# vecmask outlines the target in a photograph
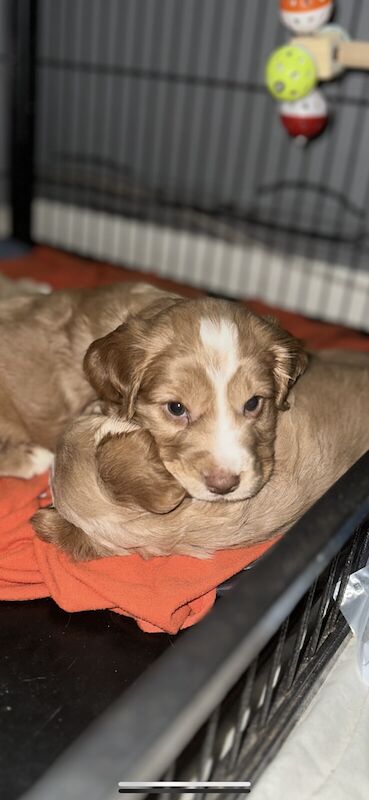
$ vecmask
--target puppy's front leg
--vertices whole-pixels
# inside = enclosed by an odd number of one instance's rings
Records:
[[[7,476],[28,479],[40,474],[48,470],[52,464],[54,459],[54,454],[45,448],[40,446],[22,442],[18,443],[11,440],[0,440],[0,476]]]

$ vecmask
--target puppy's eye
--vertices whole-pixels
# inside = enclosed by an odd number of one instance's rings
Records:
[[[245,414],[254,414],[261,410],[263,397],[256,395],[250,398],[244,405],[243,410]]]
[[[167,408],[170,414],[175,417],[182,417],[186,415],[187,414],[187,410],[184,405],[179,402],[173,401],[175,402],[171,402],[167,403]]]

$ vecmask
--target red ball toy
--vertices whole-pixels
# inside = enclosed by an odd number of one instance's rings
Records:
[[[328,113],[326,100],[320,91],[315,90],[296,102],[285,102],[280,105],[280,118],[283,125],[289,135],[295,138],[301,138],[301,142],[312,139],[319,135],[326,127],[328,120]]]

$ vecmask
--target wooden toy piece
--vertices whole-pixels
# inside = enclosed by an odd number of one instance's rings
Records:
[[[281,20],[288,28],[296,33],[307,34],[315,31],[327,23],[331,15],[333,8],[333,0],[280,0],[279,4]]]
[[[325,129],[328,121],[328,112],[327,103],[323,94],[319,90],[315,90],[295,102],[285,102],[280,104],[279,109],[280,117],[282,124],[290,136],[292,136],[299,144],[303,144],[316,137]]]
[[[350,41],[339,26],[327,26],[320,32],[314,36],[296,37],[290,42],[295,46],[301,47],[313,57],[316,65],[318,79],[323,81],[332,79],[339,75],[346,69],[369,70],[369,42]]]

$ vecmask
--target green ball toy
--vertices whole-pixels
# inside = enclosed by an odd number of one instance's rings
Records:
[[[268,89],[274,98],[278,100],[292,102],[302,98],[315,88],[317,81],[317,71],[315,62],[311,55],[301,47],[292,45],[287,45],[279,48],[272,53],[267,62],[265,72],[266,84]]]

